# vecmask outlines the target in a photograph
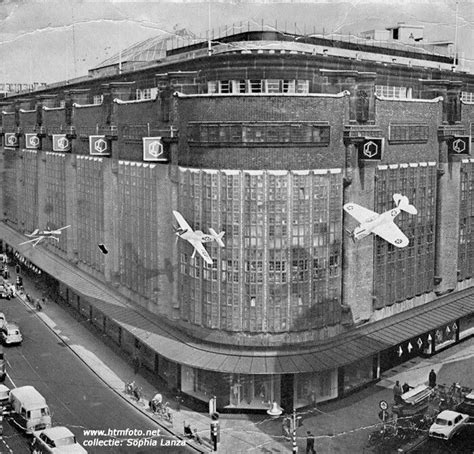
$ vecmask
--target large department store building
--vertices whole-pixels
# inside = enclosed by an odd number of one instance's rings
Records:
[[[57,295],[130,357],[139,355],[143,368],[197,404],[215,396],[220,411],[267,410],[274,401],[288,411],[343,396],[379,378],[382,372],[417,355],[429,355],[474,334],[474,160],[471,155],[474,114],[474,76],[457,65],[448,43],[423,44],[421,27],[399,24],[385,32],[382,42],[374,31],[357,38],[306,36],[267,31],[230,32],[209,42],[148,41],[123,52],[119,61],[111,59],[81,78],[6,97],[2,102],[0,164],[0,237],[4,248],[37,269]],[[354,242],[346,232],[358,225],[341,207],[351,201],[381,213],[394,207],[393,193],[403,193],[418,210],[418,216],[403,213],[395,220],[411,242],[401,250],[374,236]],[[172,210],[178,210],[195,230],[225,230],[225,248],[209,242],[205,244],[214,264],[207,265],[185,240],[176,241]],[[36,228],[68,226],[58,241],[18,246]]]

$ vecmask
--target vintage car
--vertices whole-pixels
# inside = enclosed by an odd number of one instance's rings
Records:
[[[469,420],[469,415],[460,413],[453,411],[449,410],[445,410],[438,414],[435,421],[429,429],[429,437],[437,438],[447,440],[451,439]]]
[[[18,325],[14,323],[7,323],[1,327],[0,332],[0,337],[4,345],[17,344],[21,344],[22,340],[23,340],[22,335],[20,329]]]
[[[55,454],[87,454],[87,452],[77,441],[75,435],[66,427],[62,426],[59,426],[33,432],[33,440],[31,446],[31,453],[34,454],[50,453]]]

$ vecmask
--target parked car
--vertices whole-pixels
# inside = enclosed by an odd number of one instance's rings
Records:
[[[2,312],[0,312],[0,329],[7,324],[7,322],[5,314]]]
[[[0,381],[2,382],[5,380],[6,376],[6,362],[3,348],[0,344]]]
[[[7,323],[0,329],[0,333],[1,339],[3,343],[8,345],[13,344],[19,344],[23,341],[22,336],[19,326],[14,323]]]
[[[9,399],[10,390],[6,385],[0,384],[0,404],[4,406],[8,403]]]
[[[10,418],[13,423],[28,434],[52,427],[50,410],[44,397],[32,386],[27,385],[11,389],[9,395]]]
[[[4,298],[5,299],[10,300],[13,295],[13,293],[11,289],[4,284],[0,284],[0,298]]]
[[[83,454],[87,452],[77,441],[73,433],[67,428],[63,426],[53,427],[39,431],[33,432],[33,440],[31,446],[31,453],[36,454],[48,453],[61,454]]]
[[[469,415],[460,413],[453,411],[449,410],[445,410],[438,414],[435,421],[429,429],[429,436],[434,438],[438,438],[446,440],[450,439],[467,423],[469,419]]]
[[[465,396],[464,400],[460,403],[456,409],[456,411],[460,412],[461,413],[467,414],[472,418],[474,418],[474,392],[471,392]]]

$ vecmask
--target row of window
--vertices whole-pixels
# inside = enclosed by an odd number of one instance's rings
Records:
[[[325,145],[329,144],[330,138],[330,126],[313,124],[265,123],[257,123],[249,124],[235,123],[219,124],[189,123],[188,141],[198,143],[227,143],[231,144],[240,143],[314,143]]]
[[[232,80],[210,81],[208,83],[208,93],[228,94],[235,93],[235,94],[242,93],[309,93],[309,80],[269,79],[255,79],[243,80]]]
[[[375,85],[375,94],[382,97],[400,99],[412,99],[412,88],[410,87],[397,86],[383,85]]]

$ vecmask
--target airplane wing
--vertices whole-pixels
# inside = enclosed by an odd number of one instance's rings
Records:
[[[39,233],[39,229],[35,229],[32,233],[28,234],[29,233],[25,233],[25,236],[30,237],[32,237],[38,234]]]
[[[35,243],[35,242],[37,243],[43,239],[45,238],[42,236],[38,237],[37,237],[30,240],[24,241],[26,242],[19,243],[19,245],[22,245],[30,243]]]
[[[348,203],[343,206],[343,209],[353,217],[359,222],[362,223],[375,218],[380,215],[379,214],[366,208],[354,203]]]
[[[409,241],[405,234],[404,234],[394,222],[390,221],[373,229],[372,232],[397,247],[400,248],[406,247],[409,243]]]
[[[193,232],[193,230],[186,221],[182,215],[178,212],[174,210],[173,209],[173,213],[179,225],[182,230],[187,231]]]
[[[60,230],[59,231],[70,227],[70,225],[69,225],[62,227],[56,230]]]
[[[212,265],[213,262],[207,251],[201,242],[196,240],[188,240],[205,261],[207,263],[211,265]]]

